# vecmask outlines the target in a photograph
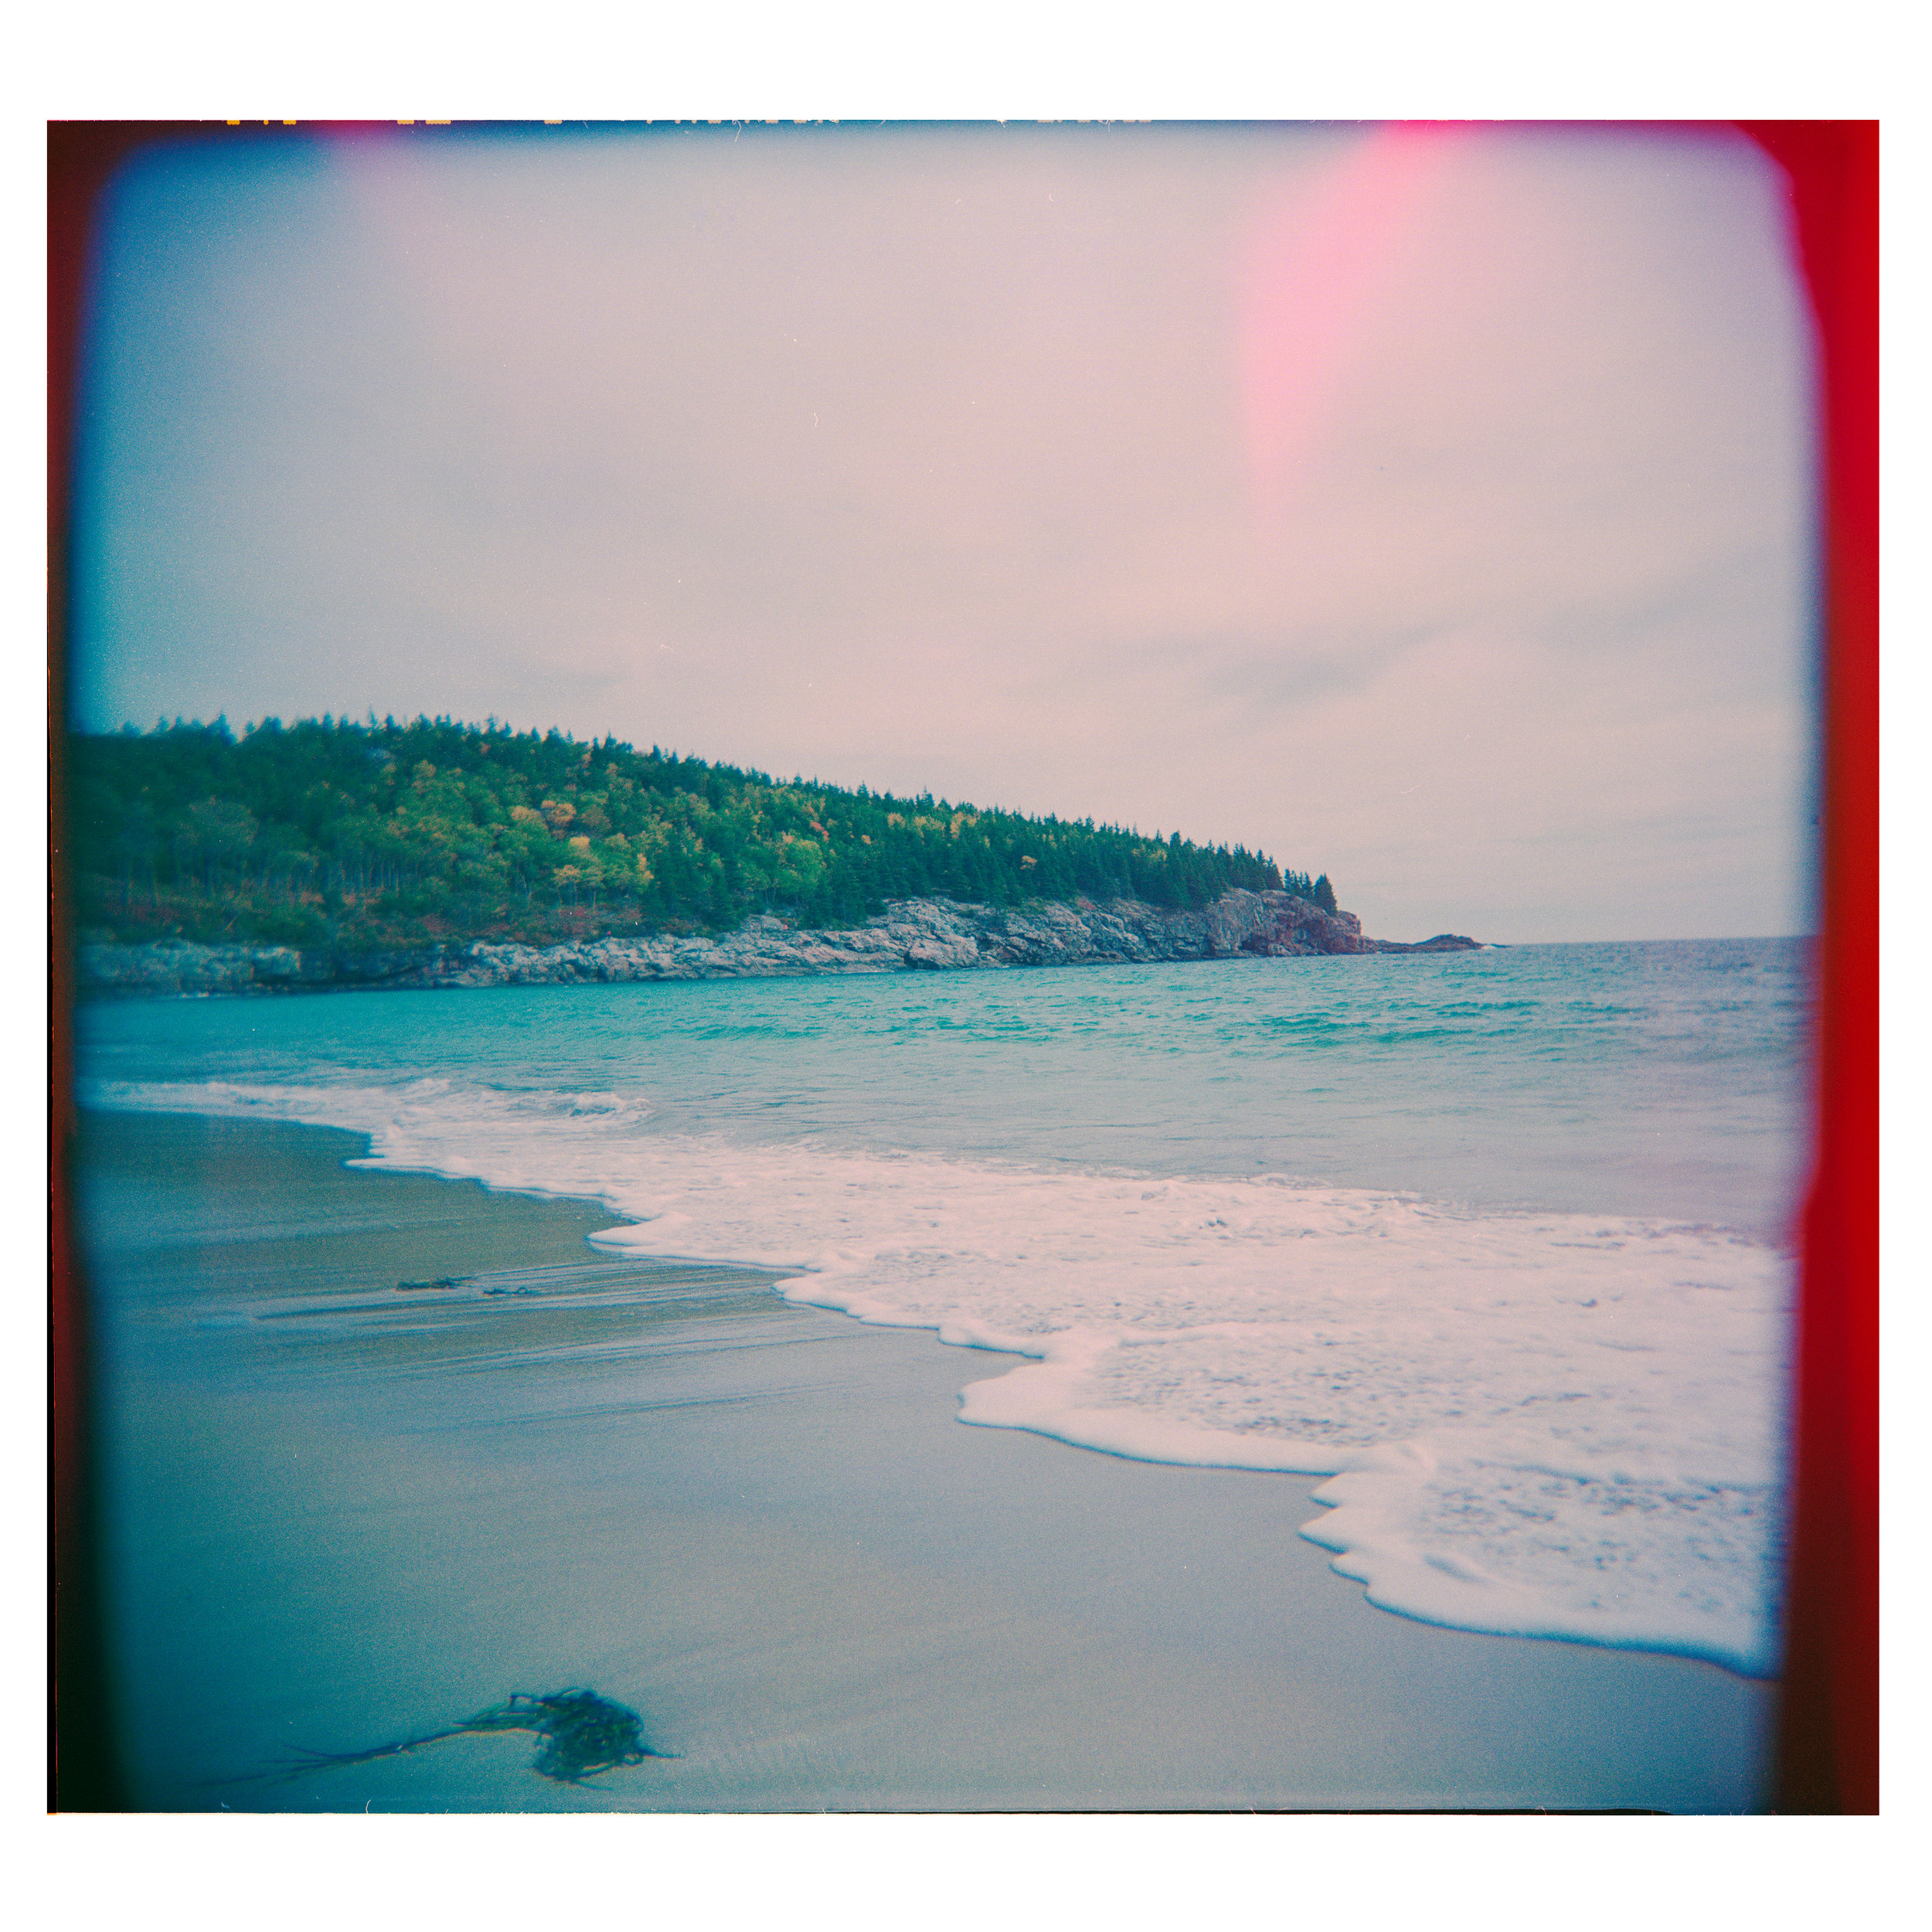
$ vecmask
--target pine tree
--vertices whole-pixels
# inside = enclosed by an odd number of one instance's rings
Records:
[[[1307,877],[1246,848],[1143,836],[1125,827],[991,810],[768,776],[655,747],[641,753],[608,737],[585,745],[565,733],[468,726],[446,718],[381,720],[264,719],[236,737],[221,719],[70,739],[66,790],[79,927],[124,940],[165,936],[350,947],[479,937],[546,941],[590,930],[728,929],[756,910],[854,920],[881,910],[889,896],[946,896],[991,903],[1137,896],[1162,906],[1200,905],[1235,887],[1317,892]]]

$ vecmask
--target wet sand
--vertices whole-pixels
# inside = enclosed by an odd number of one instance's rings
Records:
[[[85,1123],[80,1194],[102,1327],[115,1666],[125,1752],[138,1803],[158,1810],[755,1811],[1526,1807],[1736,1811],[1757,1803],[1776,1691],[1695,1660],[1441,1631],[1375,1611],[1295,1529],[1316,1512],[1305,1478],[1138,1464],[954,1421],[957,1390],[1010,1360],[786,1304],[758,1271],[610,1261],[583,1242],[612,1217],[589,1204],[492,1195],[475,1185],[345,1169],[366,1143],[328,1130],[179,1116],[96,1115]],[[580,1685],[637,1709],[652,1746],[675,1753],[571,1786],[536,1775],[529,1735],[463,1737],[375,1764],[263,1778],[301,1750],[350,1752],[444,1727],[511,1695]]]

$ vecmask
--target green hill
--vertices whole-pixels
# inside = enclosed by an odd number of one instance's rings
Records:
[[[894,897],[940,896],[995,905],[1125,896],[1162,906],[1199,906],[1232,887],[1281,887],[1314,898],[1325,886],[1247,850],[1145,837],[1120,828],[850,790],[603,741],[434,719],[360,723],[325,717],[287,726],[270,718],[235,736],[223,720],[70,739],[66,781],[76,921],[86,934],[131,941],[167,936],[358,947],[491,937],[539,943],[605,932],[726,930],[762,910],[816,926],[855,923]]]

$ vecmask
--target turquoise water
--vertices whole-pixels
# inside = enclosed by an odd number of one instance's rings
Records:
[[[92,1006],[80,1016],[83,1077],[113,1082],[304,1086],[451,1080],[519,1094],[593,1092],[646,1104],[654,1128],[777,1143],[813,1135],[835,1145],[1178,1175],[1280,1174],[1471,1202],[1656,1216],[1783,1234],[1805,1161],[1803,1054],[1808,1004],[1804,941],[1749,940],[1490,949],[1479,953],[968,973],[226,999]]]

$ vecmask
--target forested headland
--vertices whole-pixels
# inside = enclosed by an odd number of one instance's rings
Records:
[[[68,740],[66,813],[77,923],[85,937],[135,943],[166,937],[322,947],[404,945],[455,939],[512,939],[536,945],[609,933],[719,934],[764,911],[818,927],[858,923],[893,898],[940,897],[998,906],[1123,896],[1161,906],[1199,908],[1232,888],[1284,889],[1333,910],[1329,881],[1281,869],[1264,854],[1071,821],[772,777],[657,749],[434,719],[359,722],[325,717],[287,726],[270,718],[236,736],[222,719]]]

